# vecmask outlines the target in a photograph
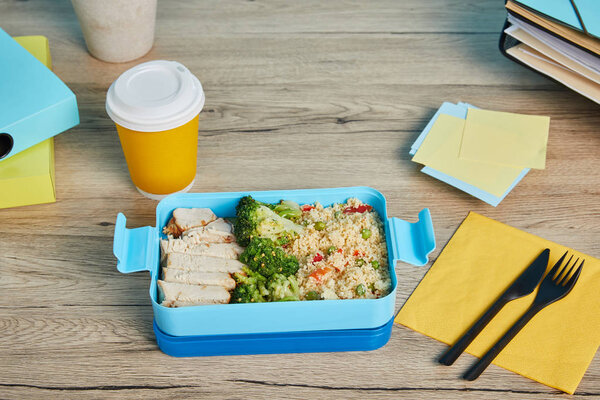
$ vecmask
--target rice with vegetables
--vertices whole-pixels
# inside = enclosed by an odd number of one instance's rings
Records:
[[[297,275],[302,300],[330,299],[379,298],[389,293],[391,281],[388,269],[387,251],[383,225],[377,213],[369,206],[352,197],[346,204],[335,204],[329,207],[324,207],[318,203],[302,206],[302,215],[297,222],[305,227],[304,232],[286,247],[287,252],[297,257],[300,266]]]

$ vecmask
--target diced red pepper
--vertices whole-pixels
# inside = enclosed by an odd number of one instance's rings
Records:
[[[356,257],[364,257],[365,255],[365,253],[363,252],[361,252],[357,250],[356,249],[353,253],[353,256]]]
[[[315,263],[323,260],[324,259],[322,255],[319,253],[317,253],[314,257],[312,262]]]
[[[355,213],[362,213],[367,212],[372,210],[372,206],[368,205],[361,205],[357,207],[348,207],[345,209],[343,211],[344,214]]]
[[[307,212],[311,210],[317,208],[314,206],[310,205],[306,204],[308,205],[303,205],[301,208],[301,209],[303,212]]]
[[[336,251],[341,254],[342,252],[343,254],[343,250],[340,248]]]
[[[331,271],[331,268],[327,266],[315,270],[313,273],[312,272],[309,276],[320,282],[322,277],[326,274]]]

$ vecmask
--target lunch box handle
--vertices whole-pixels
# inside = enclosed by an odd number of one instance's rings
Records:
[[[416,223],[411,223],[395,217],[388,218],[393,260],[398,260],[418,266],[426,265],[429,261],[428,256],[436,248],[433,226],[430,212],[427,207],[419,212],[419,219]]]
[[[116,220],[113,247],[113,252],[117,259],[117,269],[122,273],[128,273],[147,270],[151,272],[152,266],[152,262],[157,254],[157,245],[153,243],[156,236],[156,228],[149,226],[132,229],[126,229],[126,218],[123,213],[119,213]]]

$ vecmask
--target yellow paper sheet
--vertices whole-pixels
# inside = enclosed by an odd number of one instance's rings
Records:
[[[467,114],[460,151],[460,158],[473,161],[477,161],[521,168],[530,168],[545,169],[545,163],[550,117],[518,114],[475,109],[470,108]]]
[[[411,160],[425,165],[477,187],[498,197],[502,196],[521,172],[522,168],[511,167],[460,159],[459,154],[465,120],[444,114],[440,114],[420,147]]]
[[[395,318],[396,322],[447,344],[453,344],[493,303],[496,299],[545,248],[551,249],[548,271],[567,248],[475,213],[470,213],[461,225],[431,268]],[[540,311],[503,350],[495,360],[494,364],[565,392],[573,394],[597,350],[600,342],[600,260],[569,249],[577,257],[583,257],[585,262],[580,278],[571,292],[564,298]],[[526,310],[533,300],[536,291],[528,296],[509,302],[471,344],[466,351],[480,358],[495,343]]]

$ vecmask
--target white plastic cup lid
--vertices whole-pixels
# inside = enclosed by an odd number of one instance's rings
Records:
[[[128,129],[144,132],[156,132],[175,128],[188,122],[202,111],[205,100],[205,96],[200,81],[183,65],[175,61],[157,60],[140,64],[124,72],[114,81],[107,92],[106,105],[106,110],[111,119],[116,123]]]

